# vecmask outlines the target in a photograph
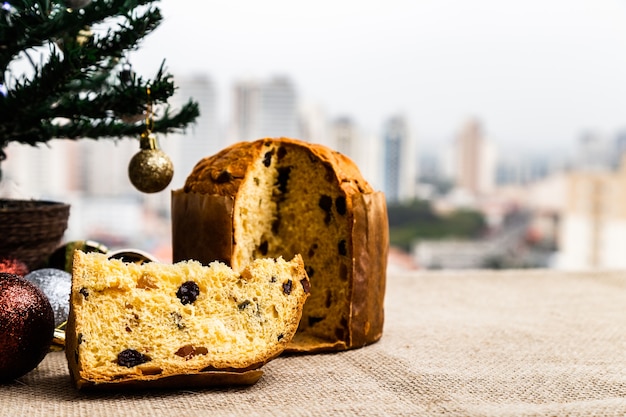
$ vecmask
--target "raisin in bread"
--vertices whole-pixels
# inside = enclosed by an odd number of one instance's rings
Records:
[[[289,262],[282,259],[259,259],[238,273],[222,263],[216,262],[207,267],[193,261],[170,264],[148,263],[141,265],[107,258],[105,254],[76,252],[74,257],[69,319],[66,330],[66,354],[71,375],[77,388],[143,386],[206,386],[220,384],[253,384],[262,375],[261,366],[281,353],[296,332],[304,303],[309,293],[309,283],[301,258],[296,256]]]
[[[237,143],[199,162],[188,177],[183,189],[172,191],[172,210],[173,255],[175,260],[196,259],[203,263],[220,260],[239,270],[256,258],[282,256],[288,258],[301,253],[313,288],[305,307],[298,331],[287,350],[293,352],[333,351],[359,347],[376,341],[382,336],[386,268],[388,245],[388,222],[384,193],[374,191],[362,176],[356,164],[345,156],[326,147],[292,139],[280,138]]]

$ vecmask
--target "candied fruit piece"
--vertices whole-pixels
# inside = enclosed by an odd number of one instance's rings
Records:
[[[273,150],[266,152],[264,155],[263,164],[265,167],[269,167],[271,165],[271,161],[274,151],[275,150]]]
[[[126,349],[118,354],[117,361],[118,365],[123,366],[130,368],[151,361],[150,357],[141,353],[134,349]]]
[[[272,233],[277,234],[279,233],[279,231],[281,223],[281,218],[279,214],[277,214],[277,216],[272,223]]]
[[[330,223],[332,219],[332,211],[331,213],[333,202],[332,197],[331,197],[327,195],[321,195],[318,204],[321,209],[325,212],[325,216],[324,221],[326,225],[330,224]]]
[[[246,300],[239,304],[238,305],[238,309],[240,310],[244,310],[247,306],[251,304],[251,301],[247,300]]]
[[[162,368],[158,366],[148,365],[140,365],[138,368],[140,372],[144,375],[159,375],[163,372]]]
[[[264,256],[266,256],[268,252],[268,244],[267,240],[264,241],[260,243],[259,249],[260,253]]]
[[[286,295],[290,295],[290,294],[292,290],[292,284],[293,284],[292,280],[288,280],[281,286],[283,287],[283,291]]]
[[[281,146],[278,148],[277,155],[279,161],[285,157],[287,153],[287,151],[285,147],[283,146]]]
[[[305,293],[310,293],[310,282],[308,279],[304,278],[300,280],[302,286]]]
[[[153,276],[144,273],[138,280],[137,283],[136,287],[140,289],[147,289],[145,290],[153,289],[157,289],[158,287]]]
[[[345,256],[347,255],[347,250],[346,241],[347,240],[343,239],[338,243],[338,251],[340,255]]]
[[[330,211],[332,207],[332,197],[331,197],[327,195],[321,195],[319,201],[319,207],[323,209],[326,212],[330,212]]]
[[[346,198],[342,196],[336,198],[335,203],[336,209],[338,214],[342,215],[342,216],[346,214],[347,212]]]
[[[290,165],[285,167],[281,167],[277,169],[278,173],[278,176],[276,181],[276,185],[278,185],[278,188],[281,193],[286,193],[287,191],[287,184],[289,180],[292,167],[291,169]]]
[[[308,324],[310,328],[324,319],[324,317],[320,317],[310,316],[308,318]]]
[[[313,276],[315,272],[314,268],[310,266],[306,266],[305,269],[306,272],[309,277],[313,277]]]
[[[216,183],[220,184],[229,182],[233,180],[233,175],[227,170],[222,170],[219,174],[215,180]]]
[[[175,353],[175,355],[182,357],[185,357],[191,354],[194,350],[194,349],[192,345],[185,345],[178,349]]]
[[[318,245],[317,243],[313,243],[310,247],[307,254],[309,258],[312,258],[315,254],[316,250],[318,249]]]
[[[184,306],[195,302],[200,292],[198,285],[192,281],[187,281],[180,286],[176,294],[176,295]]]
[[[188,360],[195,356],[200,355],[204,355],[208,353],[208,349],[202,346],[198,347],[194,347],[194,346],[190,344],[183,346],[176,351],[174,354],[187,360]]]

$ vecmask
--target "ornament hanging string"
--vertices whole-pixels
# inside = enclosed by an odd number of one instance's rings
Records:
[[[148,135],[152,132],[154,125],[152,105],[151,94],[151,89],[149,83],[146,89],[147,98],[146,113],[145,125],[146,127],[146,134],[149,134]]]

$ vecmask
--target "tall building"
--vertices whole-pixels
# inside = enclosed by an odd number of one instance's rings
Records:
[[[256,138],[260,129],[260,84],[255,81],[241,81],[236,83],[233,87],[232,124],[232,138],[231,142],[236,142]]]
[[[176,189],[182,187],[187,177],[197,162],[204,157],[215,154],[226,145],[227,141],[220,136],[220,127],[218,122],[217,99],[216,87],[211,78],[204,74],[196,74],[191,76],[181,76],[177,77],[178,88],[171,101],[173,107],[180,107],[191,99],[198,102],[200,115],[194,124],[187,128],[184,132],[168,135],[160,140],[163,150],[170,155],[174,164],[174,175],[170,187]]]
[[[276,77],[262,84],[261,93],[261,108],[260,127],[262,136],[282,136],[293,137],[298,136],[298,106],[295,88],[287,77]]]
[[[452,164],[453,178],[456,186],[476,196],[487,194],[494,189],[495,181],[495,151],[491,142],[486,139],[480,123],[476,119],[471,119],[462,128],[453,145],[452,160]]]
[[[299,120],[300,124],[299,129],[299,138],[305,141],[331,146],[330,128],[326,111],[319,103],[304,102],[299,104]]]
[[[76,172],[79,179],[78,192],[87,197],[114,197],[136,195],[136,191],[130,182],[128,176],[128,165],[131,159],[140,149],[140,137],[130,138],[94,141],[85,139],[77,143],[79,157],[68,169]]]
[[[589,171],[602,171],[609,170],[615,163],[614,157],[615,153],[615,144],[609,138],[594,132],[585,132],[578,138],[574,163],[574,169]]]
[[[564,269],[613,268],[626,268],[624,252],[626,245],[626,159],[622,158],[622,166],[616,171],[581,171],[568,173],[565,206],[561,215],[559,235],[559,255],[557,259],[556,267]]]
[[[533,183],[547,177],[553,172],[557,171],[555,164],[548,157],[512,155],[508,158],[499,158],[496,170],[496,183],[499,185],[510,185],[515,184],[517,185]]]
[[[247,141],[265,137],[297,137],[299,132],[298,125],[298,103],[295,89],[288,77],[276,77],[267,81],[243,81],[235,84],[233,92],[233,141]]]
[[[356,125],[351,118],[343,116],[336,119],[331,123],[330,133],[331,139],[330,147],[356,161],[358,159],[358,152],[359,148],[363,148],[362,144],[359,145],[359,134]]]
[[[5,150],[7,158],[2,164],[2,180],[0,184],[5,192],[15,198],[55,199],[71,190],[76,178],[68,169],[75,166],[77,160],[76,153],[78,142],[62,140],[52,140],[45,146],[31,146],[12,142]]]
[[[396,202],[414,198],[416,194],[417,181],[418,177],[417,162],[418,161],[414,142],[409,130],[408,124],[405,118],[401,116],[396,116],[389,119],[384,125],[383,138],[384,157],[383,190],[389,202]]]
[[[617,169],[620,166],[623,155],[626,154],[626,130],[620,130],[615,136],[613,142],[612,148],[612,152],[611,165],[613,169]]]

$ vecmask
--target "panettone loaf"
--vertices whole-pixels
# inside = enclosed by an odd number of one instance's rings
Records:
[[[261,366],[281,353],[296,332],[303,305],[309,293],[309,282],[300,256],[288,261],[281,259],[258,259],[237,273],[223,263],[215,262],[208,266],[192,261],[173,264],[147,263],[141,265],[107,258],[105,254],[76,252],[74,257],[69,319],[66,330],[66,354],[71,375],[78,388],[96,388],[164,386],[203,386],[219,384],[252,384],[262,375]]]
[[[287,350],[301,352],[340,350],[362,346],[380,339],[383,327],[383,308],[388,242],[388,221],[384,193],[374,191],[349,158],[324,146],[291,139],[281,138],[236,143],[213,156],[200,160],[187,179],[184,188],[172,193],[173,260],[196,259],[205,264],[220,259],[238,270],[257,258],[282,256],[286,258],[301,254],[313,288],[296,335]]]

